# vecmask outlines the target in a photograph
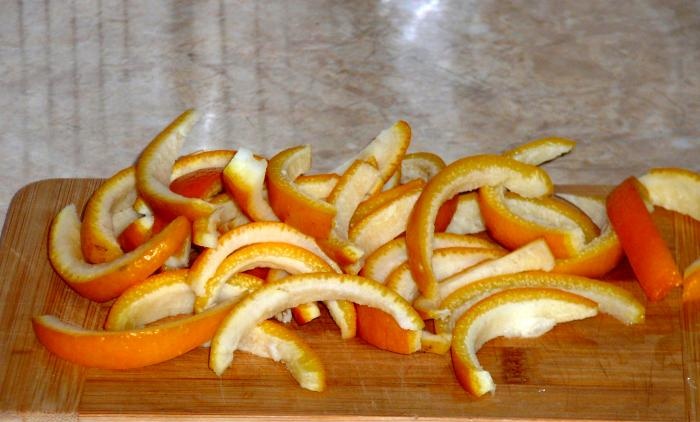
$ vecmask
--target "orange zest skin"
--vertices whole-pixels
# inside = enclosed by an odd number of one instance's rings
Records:
[[[142,281],[161,267],[169,257],[179,251],[181,246],[190,234],[190,224],[185,217],[177,217],[161,231],[140,247],[112,261],[101,264],[90,264],[84,261],[79,244],[80,223],[75,206],[67,206],[57,215],[52,224],[49,237],[49,258],[55,270],[69,286],[83,296],[95,301],[106,301],[116,297],[129,287]]]
[[[609,195],[606,203],[607,213],[612,226],[617,234],[623,249],[638,280],[648,299],[652,301],[658,301],[664,298],[671,289],[682,284],[682,280],[679,270],[671,253],[654,222],[638,190],[636,178],[630,177],[617,186]]]
[[[128,252],[136,248],[147,241],[153,234],[153,228],[155,221],[155,217],[151,215],[149,216],[143,216],[136,219],[122,231],[117,238],[119,244],[124,252]]]
[[[241,148],[223,170],[223,182],[226,189],[245,213],[254,221],[279,221],[267,200],[267,193],[265,189],[265,178],[267,162],[264,158],[254,156],[251,151]]]
[[[379,309],[363,305],[356,305],[357,317],[357,335],[368,343],[380,349],[402,354],[410,354],[421,350],[421,332],[419,331],[402,329],[396,322],[392,316]]]
[[[139,193],[156,214],[160,214],[168,220],[182,215],[193,221],[201,217],[205,217],[215,210],[214,205],[198,198],[188,198],[171,191],[169,187],[173,166],[185,138],[196,121],[196,113],[192,110],[188,110],[179,116],[150,142],[143,151],[136,163],[136,183]]]
[[[509,194],[498,187],[484,187],[479,190],[478,196],[481,213],[488,232],[497,242],[510,249],[514,249],[539,238],[544,238],[556,258],[568,258],[576,255],[586,242],[590,241],[599,234],[599,230],[588,216],[580,210],[567,202],[563,201],[551,196],[530,199],[511,197],[521,205],[517,208],[520,212],[515,211],[508,203]],[[524,205],[529,209],[540,210],[549,214],[557,215],[557,218],[567,222],[565,227],[560,223],[554,223],[554,218],[549,219],[553,222],[544,223],[531,219],[521,209]]]
[[[170,183],[170,190],[180,195],[191,198],[209,199],[221,192],[223,188],[222,183],[222,168],[203,168],[179,177],[174,180]]]
[[[462,158],[450,164],[428,182],[415,205],[407,226],[406,239],[411,270],[422,295],[431,300],[437,299],[437,281],[433,272],[431,261],[436,217],[442,204],[460,192],[473,190],[485,185],[504,184],[508,189],[527,197],[551,194],[553,190],[553,185],[548,175],[542,169],[504,157],[491,155],[482,155]]]
[[[32,323],[38,340],[52,353],[61,358],[83,366],[107,369],[128,369],[142,367],[163,362],[181,355],[200,346],[212,338],[219,325],[229,312],[233,305],[228,303],[199,314],[143,328],[123,331],[99,331],[87,330],[61,322],[57,317],[46,315],[33,318]]]
[[[309,235],[318,238],[327,238],[333,226],[333,221],[336,214],[336,208],[327,202],[313,197],[307,194],[294,183],[295,179],[311,167],[311,150],[309,146],[305,145],[284,150],[270,159],[267,170],[269,202],[276,215],[283,221]]]
[[[95,264],[111,261],[124,253],[119,245],[112,221],[113,208],[117,202],[125,198],[130,199],[124,202],[133,202],[136,198],[135,172],[133,167],[129,167],[118,172],[103,183],[93,194],[86,205],[83,215],[83,223],[81,227],[81,248],[86,261]]]

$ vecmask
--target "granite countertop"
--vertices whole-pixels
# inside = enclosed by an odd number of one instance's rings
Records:
[[[327,170],[349,156],[396,119],[408,120],[413,129],[412,150],[435,151],[448,160],[467,154],[501,151],[527,140],[545,136],[565,136],[579,141],[574,153],[547,165],[556,183],[612,184],[653,167],[674,165],[700,171],[700,6],[689,1],[582,2],[422,1],[329,1],[253,2],[213,1],[188,2],[126,1],[11,1],[4,3],[0,21],[0,178],[0,224],[17,189],[35,180],[60,177],[105,177],[132,163],[139,152],[160,129],[186,108],[198,108],[202,117],[182,152],[208,148],[249,148],[263,155],[300,143],[312,144],[316,169]]]

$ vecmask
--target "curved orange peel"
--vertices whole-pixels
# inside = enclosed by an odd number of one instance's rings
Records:
[[[233,361],[233,354],[245,333],[261,321],[270,318],[280,311],[307,302],[322,300],[341,300],[376,307],[392,315],[402,329],[422,330],[424,322],[411,306],[402,298],[382,285],[363,277],[330,273],[311,273],[291,276],[269,284],[248,296],[236,305],[220,326],[211,344],[210,367],[220,376]]]
[[[120,171],[102,183],[92,195],[85,206],[81,228],[81,249],[86,261],[95,264],[111,261],[125,253],[121,248],[118,239],[119,232],[115,230],[113,222],[113,213],[119,202],[130,204],[136,200],[136,192],[135,171],[133,167],[129,167]]]
[[[215,210],[213,205],[199,198],[190,198],[174,193],[169,187],[171,180],[172,169],[185,138],[197,120],[196,113],[192,110],[188,110],[179,116],[150,142],[142,152],[136,163],[136,183],[138,192],[154,211],[165,218],[170,219],[182,215],[192,221],[210,214]]]
[[[226,189],[233,197],[238,206],[254,221],[280,221],[268,201],[265,181],[267,166],[267,161],[263,158],[255,157],[248,149],[239,149],[223,170],[223,182]]]
[[[190,223],[183,217],[176,218],[161,231],[136,249],[114,260],[100,264],[90,264],[84,261],[80,247],[80,222],[75,205],[68,205],[59,212],[52,223],[49,236],[49,259],[55,270],[68,285],[80,294],[94,301],[106,301],[116,297],[129,287],[144,280],[159,268],[172,255],[177,252],[190,234]]]
[[[267,170],[268,182],[268,195],[270,204],[278,218],[308,235],[318,238],[327,238],[333,226],[333,222],[336,212],[335,207],[325,201],[313,197],[307,194],[293,182],[311,167],[311,149],[309,145],[304,145],[283,150],[270,159]]]
[[[556,324],[591,317],[597,315],[597,304],[583,297],[559,290],[539,288],[517,288],[503,291],[490,296],[477,303],[460,318],[455,327],[451,352],[453,367],[458,380],[465,390],[478,397],[495,391],[496,386],[489,372],[480,365],[476,354],[483,344],[496,337],[522,337],[526,338],[537,337],[547,332]]]
[[[435,228],[435,221],[438,211],[442,204],[460,192],[473,190],[482,186],[503,184],[510,190],[526,197],[533,197],[551,194],[553,189],[552,183],[547,173],[538,167],[528,165],[505,157],[492,155],[479,155],[460,159],[450,164],[428,182],[415,205],[407,226],[406,237],[411,269],[422,295],[431,300],[438,298],[437,282],[431,266],[432,246]]]

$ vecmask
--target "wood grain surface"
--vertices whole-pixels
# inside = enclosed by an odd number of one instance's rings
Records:
[[[165,420],[206,419],[336,420],[357,419],[416,420],[451,419],[680,421],[698,418],[699,332],[698,307],[681,309],[679,290],[661,303],[647,304],[647,320],[641,325],[626,327],[606,315],[562,325],[538,339],[495,339],[479,351],[480,362],[493,374],[497,387],[495,395],[476,400],[465,393],[453,376],[449,357],[423,353],[404,356],[374,349],[358,339],[341,340],[337,329],[327,315],[299,329],[307,341],[316,349],[326,365],[328,380],[326,392],[316,393],[300,389],[282,364],[241,353],[221,378],[207,367],[207,349],[199,349],[168,362],[136,370],[114,371],[81,368],[50,355],[35,339],[30,322],[33,315],[49,313],[89,328],[100,328],[110,304],[96,304],[78,296],[59,279],[48,263],[46,241],[51,218],[69,202],[81,207],[100,181],[89,179],[59,179],[37,182],[18,191],[10,207],[0,244],[0,419],[63,419],[70,420],[117,419],[138,420],[146,417]],[[662,209],[653,214],[682,268],[700,254],[700,222]],[[628,266],[624,262],[606,278],[644,299]],[[581,193],[604,194],[604,187],[582,186],[561,189]]]

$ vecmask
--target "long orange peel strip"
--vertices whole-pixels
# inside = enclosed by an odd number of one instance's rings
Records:
[[[49,351],[63,359],[85,366],[109,369],[124,369],[137,368],[166,361],[181,355],[200,346],[211,338],[222,320],[229,312],[233,304],[225,303],[203,313],[143,328],[119,331],[88,330],[62,321],[53,315],[44,315],[33,318],[32,323],[38,339]]]
[[[357,276],[328,273],[314,273],[294,275],[266,285],[239,302],[218,329],[211,344],[210,367],[220,376],[233,361],[233,355],[245,333],[261,321],[270,318],[282,310],[304,303],[322,300],[345,300],[360,304],[376,307],[393,316],[401,328],[412,330],[422,330],[424,322],[409,303],[387,288],[371,280]]]
[[[69,286],[83,296],[96,301],[106,301],[116,297],[129,287],[144,280],[164,264],[169,257],[179,251],[183,243],[191,233],[190,224],[185,217],[177,217],[161,231],[136,249],[113,260],[102,264],[90,264],[84,261],[80,245],[80,222],[75,205],[68,205],[59,212],[52,223],[49,236],[49,258],[53,267]]]
[[[279,222],[253,222],[235,228],[220,236],[216,247],[208,249],[201,253],[193,263],[189,274],[188,281],[196,294],[200,296],[204,294],[207,281],[214,276],[218,268],[228,255],[243,247],[256,243],[267,242],[276,242],[287,243],[304,248],[323,258],[334,271],[340,272],[339,266],[321,250],[313,238],[286,224]]]
[[[188,110],[179,116],[150,142],[142,152],[136,163],[136,182],[138,192],[154,211],[167,218],[183,215],[192,221],[210,214],[215,210],[214,205],[198,198],[189,198],[172,192],[169,187],[171,180],[173,166],[186,137],[198,118],[193,110]]]
[[[606,207],[608,216],[611,224],[617,234],[623,249],[638,281],[650,301],[658,301],[664,298],[672,288],[682,284],[682,277],[672,254],[655,224],[639,191],[637,178],[630,177],[617,186],[607,197]]]
[[[207,281],[203,294],[197,296],[194,308],[196,312],[200,312],[218,303],[220,292],[227,280],[235,274],[255,268],[276,268],[291,274],[307,272],[328,272],[332,271],[330,266],[321,258],[304,248],[287,243],[267,242],[261,242],[240,248],[226,258],[217,269],[216,274]]]
[[[439,301],[437,283],[431,264],[435,221],[438,211],[442,204],[458,193],[476,189],[482,186],[503,184],[506,188],[525,197],[533,197],[551,194],[553,190],[552,182],[546,172],[537,167],[521,163],[505,157],[493,155],[478,155],[460,159],[450,164],[428,182],[415,205],[407,226],[406,237],[411,270],[422,295],[435,302]]]
[[[186,282],[187,270],[178,270],[152,276],[142,284],[132,287],[119,297],[111,307],[105,328],[109,330],[133,330],[167,317],[193,313],[194,295]],[[289,371],[302,387],[314,391],[322,391],[325,387],[325,371],[318,355],[296,334],[292,330],[271,321],[262,321],[242,338],[239,349],[258,356],[284,362]],[[236,302],[246,295],[262,286],[262,280],[242,273],[229,280],[227,285],[238,292],[237,296],[229,296],[226,302]],[[211,329],[208,340],[214,335]]]
[[[440,335],[451,336],[456,322],[467,310],[477,302],[490,295],[507,289],[528,287],[535,288],[546,288],[564,290],[587,298],[597,303],[600,311],[613,317],[622,323],[628,325],[642,323],[645,319],[645,307],[634,295],[624,288],[612,283],[579,276],[538,271],[529,271],[520,273],[506,274],[482,279],[462,287],[445,298],[440,305],[440,311],[441,317],[435,319],[435,332]]]
[[[453,368],[460,383],[468,392],[478,397],[495,391],[496,386],[489,372],[480,365],[476,352],[488,341],[499,336],[532,338],[544,334],[557,324],[591,317],[597,314],[597,304],[583,297],[559,290],[538,288],[520,288],[506,290],[487,297],[470,308],[458,321],[455,328],[451,351]]]

